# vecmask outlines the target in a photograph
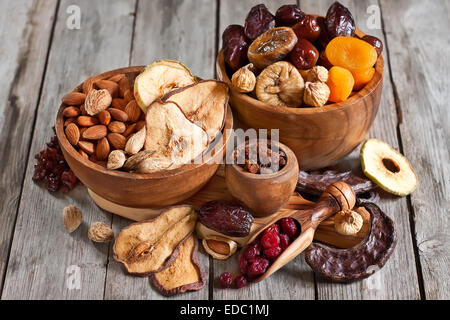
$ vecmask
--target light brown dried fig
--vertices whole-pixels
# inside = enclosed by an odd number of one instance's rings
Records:
[[[256,83],[256,77],[253,71],[252,72],[253,64],[252,65],[251,63],[247,65],[242,67],[236,71],[233,75],[231,80],[232,84],[239,92],[246,93],[252,92],[254,90]]]

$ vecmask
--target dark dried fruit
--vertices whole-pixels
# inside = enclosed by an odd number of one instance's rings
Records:
[[[374,36],[366,35],[361,38],[361,39],[370,44],[374,47],[376,51],[378,56],[382,53],[383,48],[383,44],[381,40]]]
[[[287,235],[292,239],[296,237],[298,229],[294,219],[288,217],[286,218],[282,218],[280,221],[281,228],[283,233]]]
[[[318,38],[315,42],[316,47],[321,50],[324,50],[331,39],[332,38],[328,35],[326,27],[325,18],[321,17],[316,17],[316,21],[320,29],[320,33]]]
[[[277,26],[291,26],[295,24],[301,20],[305,17],[305,13],[296,5],[282,5],[276,12],[275,17]]]
[[[281,250],[283,249],[279,246],[271,248],[263,250],[263,254],[267,259],[274,260],[280,255],[283,250]]]
[[[290,243],[290,239],[288,235],[284,234],[281,234],[279,235],[280,239],[280,246],[282,250],[284,250],[288,247]]]
[[[231,288],[231,287],[233,283],[233,278],[230,272],[225,272],[221,274],[219,278],[219,281],[222,288]]]
[[[256,257],[252,262],[250,266],[248,267],[247,274],[250,278],[252,278],[256,277],[265,273],[269,265],[269,260],[265,259],[266,258]]]
[[[272,233],[279,234],[280,232],[280,226],[277,224],[273,224],[273,225],[267,228],[264,232],[265,234],[268,233]]]
[[[334,2],[328,9],[325,21],[326,26],[328,35],[332,38],[339,36],[343,36],[352,37],[355,32],[355,22],[353,17],[350,11],[344,6],[338,2]]]
[[[259,242],[255,242],[253,243],[247,247],[246,251],[244,254],[244,258],[247,260],[251,260],[255,258],[261,254],[261,245]]]
[[[319,52],[318,51],[311,42],[305,39],[298,39],[297,43],[289,54],[289,58],[296,67],[303,70],[310,69],[315,66],[319,56]]]
[[[266,31],[275,27],[275,17],[268,11],[267,7],[263,4],[259,4],[251,8],[251,9],[246,18],[244,27],[245,35],[251,40],[253,40]]]
[[[246,286],[247,284],[247,280],[245,276],[243,275],[239,275],[241,276],[236,277],[234,282],[237,289],[242,288]]]
[[[240,256],[239,264],[239,268],[241,272],[245,274],[247,273],[248,265],[248,261],[243,255],[241,258]]]
[[[211,201],[204,204],[197,210],[200,222],[207,227],[222,234],[233,237],[244,237],[248,235],[251,226],[253,222],[253,217],[247,209],[240,205],[233,203],[222,201]]]
[[[247,64],[248,60],[247,57],[247,53],[250,43],[249,39],[245,35],[243,26],[237,25],[229,25],[224,31],[222,35],[222,48],[225,62],[233,72],[237,70],[241,67]]]
[[[321,29],[315,17],[310,15],[307,15],[296,24],[292,27],[292,28],[298,39],[299,39],[303,38],[308,40],[311,42],[315,42],[318,38],[321,32]]]
[[[323,50],[320,54],[318,59],[317,64],[318,65],[322,66],[328,69],[328,70],[332,68],[333,66],[326,56],[325,50]]]
[[[272,233],[266,233],[262,236],[261,240],[261,244],[263,248],[267,249],[279,246],[280,242],[280,238],[279,238],[278,234]]]

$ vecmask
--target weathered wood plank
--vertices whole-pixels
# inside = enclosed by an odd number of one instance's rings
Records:
[[[382,192],[380,201],[378,204],[383,211],[395,221],[398,234],[398,242],[395,251],[383,269],[367,279],[349,284],[332,283],[317,276],[318,299],[335,299],[339,300],[350,299],[419,299],[419,287],[415,265],[414,253],[410,233],[407,204],[405,198],[397,198]],[[398,139],[396,131],[397,118],[392,88],[390,81],[388,57],[384,50],[385,67],[384,86],[377,117],[369,133],[369,137],[375,137],[387,142],[398,149]],[[366,9],[371,5],[377,5],[377,0],[369,0],[365,1],[339,1],[348,7],[353,14],[357,25],[362,31],[380,38],[385,43],[381,29],[369,29],[367,23],[369,16]],[[305,11],[325,15],[329,5],[335,1],[320,1],[304,0],[300,3]],[[343,165],[356,168],[360,167],[359,147],[343,160]]]
[[[0,143],[2,147],[0,153],[0,161],[2,168],[0,176],[0,294],[3,282],[14,227],[26,163],[23,159],[27,158],[33,124],[39,96],[39,90],[43,76],[57,1],[34,1],[22,0],[20,1],[5,1],[0,3],[0,42],[2,46],[0,50],[0,73],[2,77],[2,85],[0,89]]]
[[[160,0],[156,1],[139,1],[138,6],[131,63],[133,65],[146,65],[158,59],[175,59],[186,65],[194,74],[203,78],[214,78],[215,47],[216,11],[216,2],[207,0],[197,1],[175,1]],[[152,288],[147,277],[142,278],[129,275],[123,270],[122,265],[114,261],[111,253],[108,266],[105,299],[161,299],[165,298]],[[204,289],[173,297],[177,299],[208,299],[208,284]],[[113,226],[115,233],[132,222],[114,215]],[[202,252],[199,256],[200,262],[205,272],[209,274],[209,257]]]
[[[108,245],[93,244],[87,237],[87,228],[92,221],[111,222],[111,215],[101,212],[89,198],[85,188],[80,187],[66,195],[60,194],[50,195],[45,189],[34,184],[31,179],[33,172],[34,156],[45,144],[53,134],[52,127],[60,101],[61,96],[89,76],[128,64],[135,7],[135,1],[111,0],[92,1],[86,0],[63,0],[60,5],[45,80],[41,97],[30,155],[18,215],[2,298],[9,299],[103,299],[108,253]],[[63,208],[72,203],[76,205],[83,211],[84,221],[81,227],[70,235],[65,231],[61,216]],[[68,5],[78,5],[81,10],[81,30],[69,30],[66,25]],[[71,273],[70,266],[79,266],[80,289],[72,289],[66,284],[77,275]],[[27,90],[34,91],[39,87],[30,86]]]
[[[415,234],[411,235],[415,238],[418,249],[426,299],[448,299],[450,288],[449,274],[450,264],[450,188],[450,151],[449,147],[450,135],[450,119],[448,108],[450,79],[449,78],[450,69],[449,65],[450,55],[449,47],[450,39],[448,32],[450,25],[450,6],[448,1],[381,1],[386,35],[391,58],[392,76],[398,95],[398,101],[403,113],[403,121],[399,126],[404,154],[409,158],[419,178],[419,187],[410,197]]]
[[[236,275],[239,274],[238,267],[237,254],[224,261],[214,260],[214,278],[209,280],[214,282],[213,299],[233,300],[242,299],[298,299],[303,300],[310,299],[314,299],[314,280],[312,271],[305,262],[303,255],[300,255],[272,276],[262,282],[248,286],[239,290],[225,290],[220,288],[217,279],[222,272],[229,271]],[[296,3],[293,1],[255,1],[221,1],[219,31],[219,47],[221,47],[221,36],[224,29],[231,24],[238,24],[243,25],[247,14],[252,6],[260,3],[264,3],[274,15],[280,5]]]

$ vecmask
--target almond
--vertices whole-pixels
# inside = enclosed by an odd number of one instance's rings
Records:
[[[121,79],[118,84],[119,84],[119,93],[121,97],[123,97],[125,96],[125,92],[132,89],[132,87],[128,78],[126,77],[125,77]]]
[[[146,122],[143,120],[139,121],[136,123],[136,131],[138,131],[142,129],[144,127],[145,127]]]
[[[135,99],[135,98],[134,94],[132,90],[129,90],[125,91],[124,95],[124,99],[127,101],[131,101]]]
[[[127,128],[124,133],[121,134],[126,137],[127,137],[131,134],[135,132],[136,124],[134,123],[135,124],[130,124]]]
[[[113,81],[117,83],[121,80],[127,75],[123,74],[118,74],[116,75],[115,75],[108,79],[108,80]]]
[[[98,140],[104,138],[107,134],[107,127],[103,125],[97,125],[90,127],[84,131],[82,136],[84,139],[93,140]]]
[[[71,118],[67,118],[64,123],[64,127],[68,126],[70,123],[75,123],[77,120],[78,119],[73,117]]]
[[[110,113],[106,110],[102,110],[98,115],[99,122],[104,125],[109,125],[111,121],[111,117]]]
[[[116,82],[108,80],[99,80],[95,82],[95,85],[100,89],[104,89],[108,90],[111,96],[111,97],[116,98],[118,95],[119,90],[119,86]]]
[[[89,93],[86,98],[85,104],[85,108],[88,114],[92,116],[97,114],[103,110],[107,109],[111,104],[112,101],[112,97],[108,90],[104,89],[98,90],[92,89]]]
[[[109,108],[108,111],[111,115],[112,118],[118,121],[125,122],[129,121],[128,120],[128,115],[124,111],[117,109],[113,108]]]
[[[66,108],[63,111],[63,116],[68,118],[73,117],[77,117],[80,113],[80,109],[76,107],[71,106]]]
[[[123,111],[125,108],[127,104],[127,103],[124,99],[120,98],[115,98],[114,100],[113,98],[111,105],[112,107]]]
[[[81,115],[88,115],[84,104],[80,106]]]
[[[139,106],[137,104],[136,100],[131,100],[126,106],[124,110],[125,114],[126,112],[128,116],[128,121],[135,122],[139,119],[141,114],[141,110]]]
[[[126,160],[126,158],[125,153],[121,150],[115,150],[111,152],[108,157],[107,168],[112,170],[121,168],[124,164]]]
[[[80,132],[78,127],[73,122],[66,127],[65,132],[67,138],[70,143],[74,146],[75,146],[78,144],[80,137]]]
[[[122,150],[125,148],[126,142],[126,138],[122,135],[118,133],[109,133],[107,136],[109,143],[116,149]]]
[[[81,149],[82,150],[88,154],[93,154],[95,150],[94,149],[94,144],[92,142],[86,141],[80,141],[79,140],[78,145]]]
[[[80,149],[79,151],[78,149],[78,153],[85,159],[89,159],[89,158],[88,154],[84,151]]]
[[[82,85],[82,89],[85,94],[88,95],[94,88],[94,82],[97,80],[94,78],[88,78]]]
[[[125,151],[129,154],[133,155],[139,152],[143,147],[145,142],[146,134],[146,129],[144,126],[141,130],[131,136],[128,140],[125,147]]]
[[[95,125],[99,123],[99,120],[96,118],[88,116],[79,116],[77,119],[77,124],[83,127],[89,127]]]
[[[111,132],[116,133],[121,133],[125,132],[126,128],[126,126],[123,122],[117,121],[112,121],[108,126],[108,128]]]
[[[62,101],[64,104],[71,105],[75,105],[77,106],[82,104],[85,102],[86,96],[84,93],[76,92],[70,92],[63,96]]]
[[[98,160],[105,160],[107,159],[110,152],[110,146],[108,141],[106,137],[103,137],[105,138],[100,139],[96,147],[96,156]]]

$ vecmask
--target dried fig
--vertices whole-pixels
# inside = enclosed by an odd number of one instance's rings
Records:
[[[260,35],[270,29],[274,28],[276,23],[275,18],[268,10],[264,4],[260,4],[251,8],[251,9],[246,18],[244,28],[245,35],[251,40],[256,39]]]
[[[279,27],[267,31],[254,40],[250,46],[248,52],[248,58],[257,68],[262,69],[277,61],[282,60],[294,47],[297,42],[297,37],[292,29],[288,27]]]
[[[256,95],[259,100],[275,106],[290,107],[297,107],[301,105],[305,86],[304,81],[298,70],[290,63],[285,61],[279,61],[265,68],[257,78],[256,91]]]
[[[350,11],[343,5],[336,1],[329,8],[326,16],[325,23],[328,35],[332,38],[340,36],[352,37],[355,32],[355,22],[353,17]]]
[[[247,52],[251,41],[246,37],[243,26],[237,25],[229,25],[224,31],[222,35],[222,48],[225,62],[232,71],[235,71],[244,65],[248,63],[247,56]]]

